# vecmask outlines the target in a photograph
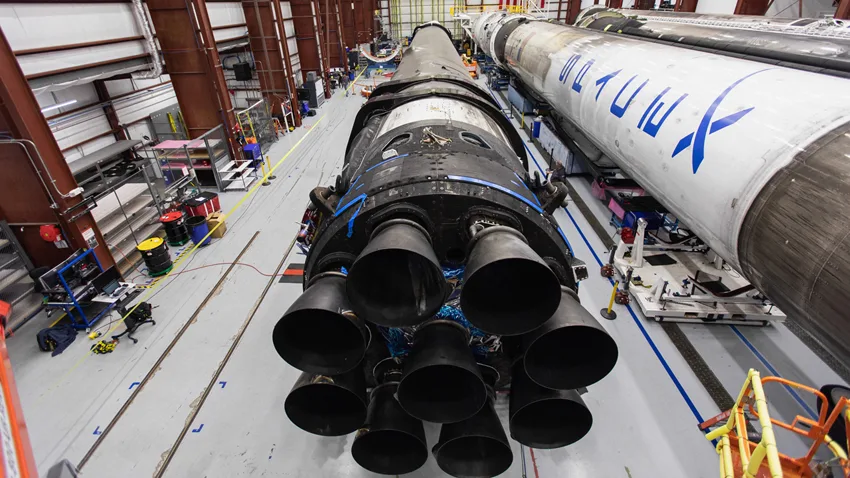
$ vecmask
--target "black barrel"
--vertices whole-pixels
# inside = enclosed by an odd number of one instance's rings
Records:
[[[472,417],[460,422],[442,425],[438,442],[432,450],[439,467],[448,474],[457,477],[491,477],[501,474],[509,468],[513,459],[512,451],[503,427],[494,406],[495,396],[493,387],[497,381],[498,373],[490,367],[482,366],[483,372],[488,390],[488,401],[482,409]]]
[[[515,363],[512,369],[510,402],[509,409],[509,425],[511,436],[520,443],[531,448],[548,449],[563,447],[578,441],[588,433],[592,425],[592,415],[577,392],[573,390],[552,390],[540,386],[530,379],[526,373],[522,360]]]
[[[369,242],[357,258],[350,269],[347,287],[348,296],[355,311],[362,317],[376,324],[389,327],[399,327],[416,325],[431,317],[440,309],[446,296],[447,286],[441,267],[431,244],[430,236],[422,226],[411,220],[393,219],[380,224],[373,232]]]
[[[366,353],[370,338],[370,332],[365,323],[352,312],[345,293],[346,276],[338,272],[325,272],[314,277],[309,283],[306,291],[296,299],[274,328],[272,337],[275,349],[286,362],[302,371],[320,374],[332,375],[346,372],[358,366]]]
[[[164,226],[166,233],[168,244],[172,246],[180,246],[187,243],[190,239],[189,231],[185,223],[185,219],[182,213],[178,211],[173,211],[160,216],[159,220]]]
[[[395,399],[398,382],[388,382],[375,387],[370,396],[366,425],[358,431],[351,452],[354,459],[360,466],[374,473],[398,475],[412,472],[419,468],[427,461],[428,455],[427,443],[422,422],[406,413]]]
[[[155,236],[144,241],[136,247],[142,256],[148,270],[148,274],[153,277],[160,276],[168,273],[173,267],[169,251],[165,241],[160,237]]]
[[[487,399],[487,392],[481,373],[470,348],[468,332],[459,324],[446,320],[434,320],[423,325],[415,332],[413,345],[410,353],[404,362],[404,374],[398,389],[398,399],[404,409],[413,416],[422,420],[437,423],[449,423],[461,421],[471,417],[483,407]]]
[[[306,431],[321,436],[340,436],[354,432],[365,423],[367,407],[366,386],[362,369],[358,367],[344,374],[329,376],[302,373],[284,402],[285,412],[292,423]]]
[[[599,323],[579,302],[577,294],[569,288],[562,287],[560,305],[554,315],[540,327],[522,336],[522,341],[525,354],[525,369],[529,377],[541,386],[554,389],[569,390],[588,386],[602,379],[612,370],[618,359],[618,345]]]
[[[491,226],[479,232],[472,237],[461,297],[461,307],[468,320],[479,329],[488,333],[503,335],[518,335],[531,331],[546,322],[557,309],[560,298],[560,284],[556,276],[540,256],[529,247],[525,238],[518,230],[504,226]]]

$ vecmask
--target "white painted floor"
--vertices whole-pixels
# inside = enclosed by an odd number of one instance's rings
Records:
[[[325,438],[305,433],[287,421],[282,404],[299,372],[282,361],[271,345],[271,329],[301,290],[301,285],[273,282],[262,303],[258,300],[271,279],[246,266],[236,266],[193,320],[192,315],[227,269],[227,265],[201,266],[232,262],[258,231],[240,261],[271,275],[280,263],[305,262],[296,248],[284,259],[313,186],[330,183],[340,169],[351,126],[364,98],[337,94],[300,128],[278,142],[269,153],[273,163],[284,157],[271,186],[261,187],[227,219],[227,236],[198,251],[178,268],[189,271],[166,280],[151,299],[157,326],[144,325],[137,333],[138,345],[124,340],[112,355],[87,355],[92,342],[82,334],[66,352],[54,358],[38,350],[32,335],[51,321],[38,317],[7,342],[40,473],[64,457],[78,464],[101,436],[101,442],[83,468],[84,477],[156,477],[169,456],[165,477],[375,477],[355,464],[349,453],[353,437]],[[612,374],[590,388],[584,399],[594,415],[593,429],[582,441],[561,450],[529,450],[514,443],[514,464],[502,477],[624,478],[715,477],[718,465],[714,448],[697,428],[697,423],[719,412],[674,346],[656,324],[617,306],[618,319],[603,324],[620,346],[620,359]],[[785,377],[810,383],[840,383],[840,379],[784,328],[738,329],[746,342],[728,327],[682,327],[734,397],[749,367],[766,368],[745,343],[749,343]],[[606,252],[583,216],[572,206],[555,214],[574,250],[592,272],[579,291],[583,306],[594,312],[607,305],[611,284],[593,272]],[[124,404],[189,319],[191,323],[125,411],[115,419]],[[802,413],[802,406],[783,390],[782,413]],[[411,477],[444,476],[432,459]],[[242,192],[221,195],[222,208],[227,212],[242,199]],[[248,319],[250,323],[229,359],[227,353]],[[199,410],[202,395],[223,363],[222,369]],[[507,404],[503,396],[497,405],[506,426]],[[430,446],[436,442],[437,427],[427,427]],[[103,430],[114,420],[115,424],[104,437]],[[174,449],[185,427],[187,433]]]

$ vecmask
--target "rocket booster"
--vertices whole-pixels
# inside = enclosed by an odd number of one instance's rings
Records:
[[[662,203],[723,258],[792,317],[796,318],[843,360],[850,360],[850,330],[847,326],[850,295],[850,207],[850,83],[847,79],[587,29],[535,20],[525,15],[494,12],[482,14],[472,26],[476,43],[501,66],[511,71],[532,91],[547,101],[569,124]]]

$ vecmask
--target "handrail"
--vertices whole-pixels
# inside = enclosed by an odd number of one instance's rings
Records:
[[[739,394],[727,423],[707,434],[706,439],[713,440],[723,437],[718,447],[718,451],[721,455],[721,471],[728,474],[733,471],[725,468],[731,465],[731,445],[723,446],[729,442],[728,436],[734,429],[736,432],[739,452],[745,478],[754,478],[757,473],[763,461],[766,457],[772,478],[782,478],[783,474],[770,418],[759,372],[750,369],[746,380]],[[746,420],[744,414],[745,398],[749,398],[749,391],[752,391],[757,409],[760,413],[759,420],[762,427],[762,438],[752,453],[747,439]]]
[[[845,476],[850,476],[850,463],[847,451],[850,447],[850,442],[842,444],[835,442],[827,433],[837,419],[844,419],[846,429],[850,430],[850,400],[842,396],[830,414],[827,397],[818,390],[780,377],[770,376],[762,379],[758,371],[751,369],[725,424],[708,433],[706,437],[709,441],[718,440],[716,450],[720,458],[720,478],[733,478],[740,475],[746,478],[756,478],[766,459],[771,478],[783,478],[783,463],[798,473],[810,470],[810,464],[821,444],[825,444],[839,462]],[[820,399],[821,406],[817,421],[797,415],[790,424],[770,417],[764,387],[767,383],[776,383],[810,393]],[[812,439],[813,443],[804,457],[792,458],[779,453],[773,425]],[[750,412],[759,422],[761,429],[761,439],[757,444],[748,440],[745,410]],[[736,438],[737,451],[741,464],[741,474],[733,468],[731,439]],[[805,429],[797,425],[804,424]]]
[[[469,5],[471,6],[459,7],[450,7],[450,15],[454,16],[457,14],[478,14],[495,11],[505,11],[509,13],[526,13],[525,7],[520,5],[477,5],[479,6]]]

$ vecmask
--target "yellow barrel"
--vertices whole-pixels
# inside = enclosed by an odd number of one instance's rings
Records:
[[[136,247],[141,254],[148,269],[148,274],[153,277],[164,275],[170,271],[172,267],[172,262],[168,248],[163,239],[155,236],[144,241]]]

